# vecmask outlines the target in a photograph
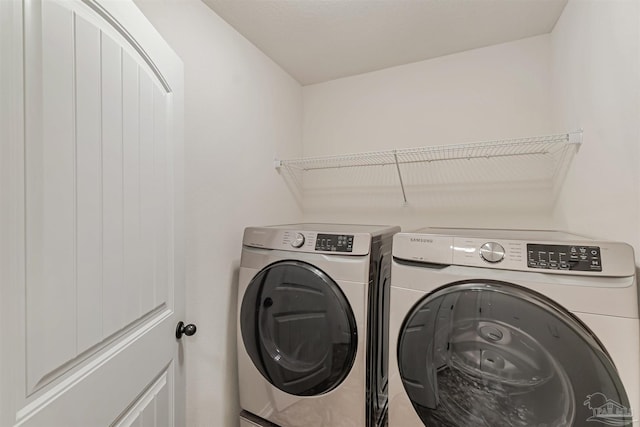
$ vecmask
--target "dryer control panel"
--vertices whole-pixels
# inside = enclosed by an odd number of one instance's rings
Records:
[[[371,235],[367,233],[341,233],[319,232],[300,229],[296,230],[260,228],[256,227],[248,227],[245,231],[243,245],[252,247],[287,251],[341,255],[368,255],[371,244]]]
[[[318,251],[341,252],[346,252],[348,253],[353,251],[354,235],[319,234],[317,234],[316,241],[315,250]]]

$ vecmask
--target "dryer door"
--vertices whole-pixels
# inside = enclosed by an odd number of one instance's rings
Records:
[[[357,348],[357,334],[355,318],[346,298],[336,283],[325,273],[311,264],[298,261],[288,260],[271,264],[259,272],[248,285],[241,306],[240,325],[244,345],[255,366],[268,381],[282,391],[299,396],[311,396],[328,392],[340,384],[348,374],[353,364]]]
[[[589,421],[598,421],[606,425],[631,426],[630,404],[618,374],[606,351],[585,325],[567,311],[545,297],[512,284],[489,281],[466,281],[454,283],[438,290],[419,301],[408,315],[401,329],[397,348],[399,369],[405,390],[425,426],[477,427],[514,426],[575,426],[590,425]]]

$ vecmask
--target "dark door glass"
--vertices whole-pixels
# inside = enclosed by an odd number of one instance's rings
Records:
[[[318,395],[330,391],[342,382],[352,367],[357,348],[357,333],[354,315],[344,295],[336,283],[326,274],[312,265],[298,261],[282,261],[270,265],[258,273],[249,284],[242,301],[240,318],[242,338],[246,349],[256,367],[269,382],[284,392],[300,396]]]
[[[629,401],[613,363],[599,342],[580,321],[547,298],[517,286],[501,282],[482,282],[456,282],[422,299],[410,312],[401,329],[397,351],[400,374],[406,391],[425,426],[469,427],[530,426],[587,426],[598,420],[605,425],[631,426]]]

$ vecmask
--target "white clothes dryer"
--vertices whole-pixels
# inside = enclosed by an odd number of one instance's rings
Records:
[[[388,320],[392,237],[400,227],[326,224],[293,224],[267,227],[250,227],[245,230],[239,277],[238,302],[238,368],[242,425],[256,425],[287,427],[373,427],[382,425],[386,419],[388,374]]]
[[[631,247],[625,243],[601,242],[560,232],[504,230],[424,229],[413,233],[399,233],[394,237],[392,272],[390,334],[389,427],[406,427],[591,426],[637,426],[640,413],[640,331],[634,254]]]

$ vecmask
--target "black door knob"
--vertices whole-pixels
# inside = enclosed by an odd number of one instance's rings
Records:
[[[195,334],[197,330],[196,325],[192,324],[185,325],[183,321],[179,321],[177,325],[175,335],[177,339],[180,339],[183,335],[191,336]]]

